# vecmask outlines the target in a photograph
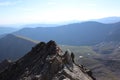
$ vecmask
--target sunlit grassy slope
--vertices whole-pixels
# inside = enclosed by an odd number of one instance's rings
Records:
[[[91,46],[72,46],[62,45],[59,47],[61,47],[63,51],[68,50],[72,51],[76,56],[78,59],[80,56],[85,57],[97,57],[101,55],[99,54],[98,54],[94,51],[93,50]]]
[[[80,64],[82,64],[89,69],[92,70],[93,74],[93,76],[95,76],[97,80],[119,80],[118,77],[119,76],[117,76],[109,69],[100,61],[97,60],[93,58],[81,58],[80,60],[80,58],[76,61]]]

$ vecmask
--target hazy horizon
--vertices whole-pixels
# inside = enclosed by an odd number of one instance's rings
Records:
[[[78,0],[42,0],[44,1],[38,0],[0,0],[0,19],[0,25],[15,24],[31,24],[33,23],[52,24],[64,22],[71,21],[84,21],[94,19],[104,18],[107,17],[111,17],[115,16],[120,17],[120,13],[119,9],[120,5],[119,6],[120,1],[118,0],[113,1],[113,0]]]

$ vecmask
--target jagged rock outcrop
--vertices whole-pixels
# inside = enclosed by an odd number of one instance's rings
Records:
[[[34,47],[32,49],[30,52],[20,59],[12,64],[9,68],[4,71],[5,72],[0,73],[0,80],[95,80],[93,76],[92,77],[92,72],[90,70],[86,69],[81,65],[77,65],[74,60],[74,54],[69,51],[66,51],[64,54],[62,51],[57,45],[54,41],[53,42],[52,40],[47,43],[42,42],[38,44]]]

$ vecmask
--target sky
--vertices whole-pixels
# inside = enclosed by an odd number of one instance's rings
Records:
[[[85,20],[96,19],[106,17],[119,16],[120,18],[120,0],[0,0],[0,25],[9,24],[18,24],[35,23],[55,23],[67,21],[77,20],[81,21]]]

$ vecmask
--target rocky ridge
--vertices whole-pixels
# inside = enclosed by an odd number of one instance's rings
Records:
[[[92,72],[88,69],[87,69],[81,65],[76,64],[74,60],[74,53],[70,52],[71,51],[66,51],[65,53],[61,50],[55,42],[55,41],[52,41],[52,40],[47,43],[41,42],[34,47],[33,47],[31,51],[29,52],[24,56],[15,62],[10,65],[7,69],[0,73],[0,80],[94,80],[96,79],[92,76]]]
[[[0,61],[0,73],[4,71],[4,70],[8,68],[8,66],[12,65],[12,61],[10,60],[5,59],[5,61],[4,59],[1,63]]]

